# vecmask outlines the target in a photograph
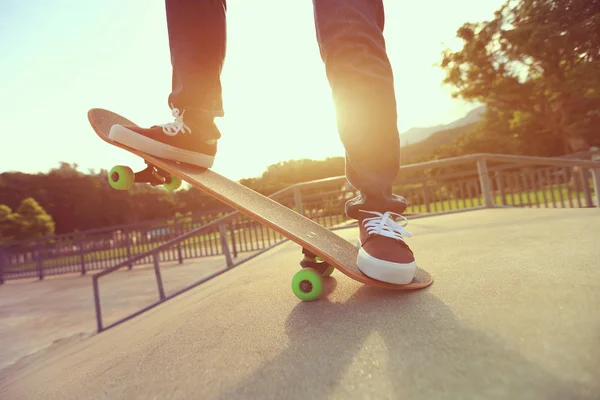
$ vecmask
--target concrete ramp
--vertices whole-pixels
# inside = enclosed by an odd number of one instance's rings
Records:
[[[598,399],[600,389],[600,213],[598,209],[498,209],[412,220],[407,227],[416,235],[410,242],[421,266],[432,272],[436,281],[427,290],[405,293],[382,291],[362,286],[335,271],[326,288],[329,297],[314,303],[301,303],[292,293],[289,282],[297,268],[299,249],[292,243],[285,244],[133,320],[78,343],[57,348],[1,371],[0,399],[262,399]],[[355,240],[356,228],[336,232],[349,240]]]

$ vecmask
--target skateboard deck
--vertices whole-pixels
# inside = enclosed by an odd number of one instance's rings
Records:
[[[252,219],[278,232],[285,237],[301,246],[306,254],[320,257],[323,262],[314,262],[303,260],[301,269],[292,280],[292,287],[296,295],[303,300],[314,300],[319,297],[322,286],[321,277],[331,273],[331,266],[350,278],[364,284],[388,289],[403,290],[413,290],[428,287],[433,281],[431,274],[418,267],[413,281],[408,284],[394,284],[372,279],[361,272],[356,264],[358,248],[335,233],[306,217],[283,205],[211,170],[155,157],[111,140],[108,136],[111,127],[116,124],[127,125],[137,125],[121,116],[105,109],[94,108],[88,111],[88,119],[94,130],[101,139],[110,144],[119,147],[140,157],[148,164],[148,169],[139,173],[139,180],[154,184],[160,184],[161,176],[165,172],[181,179],[216,198]],[[314,297],[310,293],[314,290],[319,291]]]

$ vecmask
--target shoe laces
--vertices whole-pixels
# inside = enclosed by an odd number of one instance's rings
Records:
[[[181,132],[183,133],[187,133],[191,134],[191,129],[185,124],[183,120],[183,116],[185,112],[185,109],[180,115],[180,110],[176,108],[171,104],[171,111],[173,118],[174,116],[174,121],[166,124],[160,125],[164,133],[169,136],[174,136]]]
[[[404,237],[412,237],[412,233],[404,228],[407,225],[408,221],[405,217],[399,214],[390,212],[381,213],[374,211],[359,210],[362,212],[374,215],[374,216],[363,219],[362,223],[366,231],[370,235],[379,235],[399,240],[404,241]],[[403,219],[403,223],[398,223],[394,218],[394,216],[399,217]]]

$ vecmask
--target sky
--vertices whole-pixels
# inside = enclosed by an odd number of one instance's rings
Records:
[[[172,122],[167,100],[171,87],[171,69],[164,0],[104,0],[100,2],[64,0],[0,0],[0,120],[1,124],[0,171],[45,172],[63,162],[78,164],[80,171],[107,169],[120,164],[142,169],[143,161],[127,152],[102,142],[93,131],[87,119],[87,110],[96,107],[112,110],[143,126]],[[213,169],[234,180],[259,176],[267,166],[285,160],[307,158],[318,159],[345,154],[337,132],[331,94],[316,41],[311,0],[228,0],[227,55],[222,76],[225,116],[216,121],[223,134]],[[399,129],[402,133],[411,127],[443,124],[458,119],[477,105],[450,98],[450,88],[440,85],[445,73],[434,63],[439,62],[445,45],[460,49],[456,31],[464,22],[490,19],[502,0],[463,0],[426,2],[386,0],[386,25],[384,34],[395,77]]]

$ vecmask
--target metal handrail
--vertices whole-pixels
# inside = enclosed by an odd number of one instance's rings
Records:
[[[593,174],[597,199],[600,207],[600,161],[590,161],[578,159],[552,158],[529,156],[503,155],[483,153],[475,154],[402,166],[399,171],[408,171],[432,167],[438,167],[462,164],[468,162],[476,162],[485,205],[477,208],[495,207],[489,176],[488,162],[512,163],[521,165],[526,164],[589,168],[594,170]],[[97,273],[92,276],[97,322],[99,332],[105,329],[102,324],[98,279],[101,277],[149,256],[153,256],[153,264],[157,280],[159,295],[159,301],[111,325],[123,322],[176,295],[181,293],[181,291],[169,296],[165,296],[159,264],[158,255],[162,251],[204,231],[219,226],[221,242],[227,262],[227,268],[210,275],[184,289],[188,290],[234,267],[228,247],[225,224],[240,214],[239,210],[229,214],[179,236],[143,253],[139,254],[113,266]],[[346,176],[339,176],[294,184],[267,197],[274,199],[292,193],[297,212],[303,214],[303,206],[301,189],[307,187],[313,188],[338,182],[346,182]],[[283,239],[258,253],[262,253],[287,239]],[[235,264],[241,264],[243,260]]]
[[[572,167],[577,166],[587,168],[600,169],[600,161],[576,160],[556,157],[552,158],[531,156],[503,155],[484,153],[477,153],[479,154],[468,155],[401,166],[400,171],[412,170],[429,166],[443,166],[456,165],[471,161],[485,161],[508,162],[523,164],[529,164]],[[141,253],[129,259],[114,266],[97,273],[94,276],[100,277],[134,262],[150,256],[154,253],[162,251],[180,242],[198,234],[203,231],[227,222],[241,213],[239,211],[235,211],[229,214],[179,236],[143,253]],[[346,176],[338,176],[294,184],[267,197],[271,198],[275,198],[304,187],[330,183],[345,180]]]
[[[496,154],[482,153],[455,157],[412,164],[401,166],[399,170],[401,172],[416,170],[429,167],[438,167],[456,165],[481,159],[492,161],[513,163],[517,165],[489,168],[490,172],[505,168],[516,167],[523,164],[535,164],[570,167],[576,166],[597,169],[600,162],[577,159],[573,159],[572,157],[597,154],[598,152],[590,151],[553,158],[530,156],[500,155]],[[305,187],[314,187],[335,183],[346,183],[346,176],[339,176],[304,182],[297,183],[280,190],[268,196],[269,198],[277,199],[301,189]],[[152,220],[128,224],[123,228],[133,228],[149,224],[163,222],[163,220]],[[106,232],[121,226],[116,226],[112,227],[97,228],[81,232],[87,234]],[[31,241],[33,239],[2,243],[1,247],[5,248]],[[43,241],[47,239],[55,239],[72,235],[72,233],[61,234],[49,236],[36,239],[38,241]],[[477,171],[472,171],[463,173],[467,175],[478,173]],[[235,211],[224,209],[220,212],[232,211],[231,214]],[[436,176],[435,179],[443,178],[443,176]]]
[[[240,214],[238,210],[208,223],[198,228],[192,230],[168,241],[145,252],[141,253],[126,260],[112,267],[107,268],[101,271],[96,273],[92,276],[93,278],[100,277],[140,260],[167,249],[172,246],[177,244],[204,231],[224,223],[235,217],[236,214]]]
[[[529,164],[570,167],[576,166],[596,169],[600,168],[600,161],[593,161],[577,159],[569,159],[561,157],[546,157],[532,156],[504,155],[488,153],[478,153],[476,154],[468,155],[405,165],[400,167],[400,172],[415,170],[430,167],[437,167],[457,165],[480,160],[513,163],[521,165],[524,164]],[[290,186],[277,192],[276,195],[281,195],[286,193],[295,189],[300,189],[304,187],[329,183],[346,180],[346,176],[338,176],[323,179],[298,183]]]

